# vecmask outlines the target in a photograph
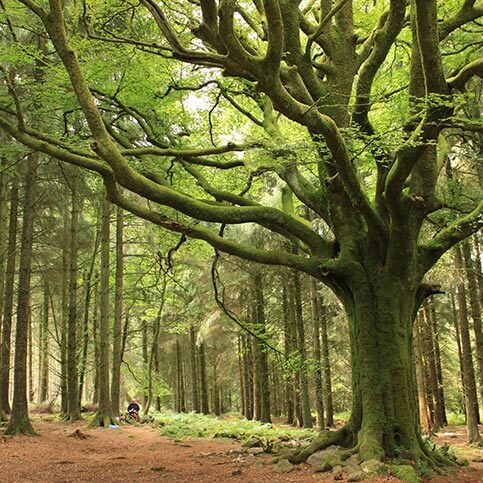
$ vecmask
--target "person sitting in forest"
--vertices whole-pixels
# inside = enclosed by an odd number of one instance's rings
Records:
[[[134,398],[128,406],[127,411],[127,416],[133,419],[137,422],[140,422],[140,418],[139,413],[141,408],[137,401]]]

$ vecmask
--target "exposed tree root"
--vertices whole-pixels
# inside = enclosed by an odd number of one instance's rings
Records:
[[[310,444],[302,449],[292,453],[285,457],[290,463],[297,464],[304,462],[315,452],[326,448],[332,445],[337,445],[348,448],[353,444],[353,434],[350,425],[345,425],[345,426],[336,431],[325,431]]]

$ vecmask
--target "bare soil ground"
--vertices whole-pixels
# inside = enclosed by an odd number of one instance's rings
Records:
[[[151,481],[174,482],[250,482],[254,483],[269,482],[294,482],[333,481],[327,474],[315,474],[309,465],[298,465],[291,473],[281,474],[276,472],[270,455],[264,454],[254,456],[242,452],[239,444],[230,440],[206,439],[175,441],[160,436],[159,430],[146,426],[123,426],[118,429],[85,429],[85,422],[73,423],[34,421],[38,436],[9,438],[0,436],[0,481],[5,483],[22,482],[140,482]],[[470,483],[483,482],[483,462],[472,462],[470,467],[459,469],[444,477],[439,476],[428,481],[440,483]],[[464,447],[464,428],[448,428],[438,440],[454,445],[462,456],[483,461],[482,449]],[[399,481],[391,476],[365,480],[375,482],[394,482]],[[71,435],[77,430],[88,437],[82,439]]]

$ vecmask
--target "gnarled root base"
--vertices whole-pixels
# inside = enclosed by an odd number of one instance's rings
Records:
[[[102,427],[108,428],[112,424],[117,424],[117,422],[114,417],[108,415],[96,413],[92,419],[89,423],[87,427],[89,428]]]
[[[347,425],[335,432],[325,431],[310,444],[302,449],[281,455],[279,459],[286,459],[293,464],[298,464],[304,462],[313,454],[334,445],[342,447],[334,453],[329,452],[321,457],[320,463],[315,467],[315,471],[329,471],[333,468],[337,468],[338,473],[342,470],[352,472],[354,477],[368,477],[372,474],[390,474],[409,482],[416,482],[420,481],[418,474],[423,468],[441,473],[443,468],[458,465],[457,461],[442,451],[431,448],[430,444],[419,437],[419,444],[416,450],[403,451],[399,454],[388,455],[384,450],[383,446],[372,438],[365,438],[361,431],[357,436],[353,431],[351,425]],[[354,459],[353,455],[357,455]]]

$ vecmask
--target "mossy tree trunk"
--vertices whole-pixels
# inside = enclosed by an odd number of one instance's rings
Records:
[[[70,421],[75,421],[81,419],[79,397],[78,351],[78,255],[78,240],[80,203],[78,189],[78,173],[76,168],[68,178],[71,195],[70,241],[69,260],[69,277],[68,300],[67,331],[67,369],[66,373],[67,383],[67,414],[65,414],[65,418]]]
[[[110,230],[110,204],[106,197],[103,202],[101,236],[100,302],[99,340],[99,370],[97,411],[93,418],[89,424],[90,427],[101,426],[106,427],[115,422],[112,411],[109,386],[109,296],[109,252]]]
[[[124,278],[123,273],[124,270],[123,247],[124,242],[123,227],[124,220],[123,211],[120,207],[117,207],[116,214],[116,266],[115,285],[114,308],[113,331],[112,360],[112,371],[111,394],[112,411],[115,416],[119,415],[120,411],[120,395],[121,361],[122,323],[123,301],[123,282]]]

